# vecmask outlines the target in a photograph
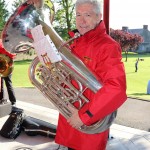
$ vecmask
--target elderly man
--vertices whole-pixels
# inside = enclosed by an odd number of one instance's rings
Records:
[[[76,31],[80,33],[80,37],[74,40],[70,47],[73,53],[81,59],[90,69],[94,71],[97,76],[99,81],[101,82],[103,86],[96,94],[89,90],[85,91],[85,96],[91,101],[86,104],[79,110],[72,108],[72,116],[68,119],[64,118],[60,113],[58,122],[57,133],[55,140],[56,143],[66,146],[68,149],[81,150],[105,150],[107,144],[109,129],[106,130],[100,133],[92,134],[82,133],[77,129],[84,124],[86,125],[90,125],[102,119],[109,114],[115,111],[124,103],[127,98],[126,93],[126,79],[124,67],[123,63],[121,61],[122,57],[121,53],[121,49],[118,43],[113,40],[106,32],[106,29],[103,21],[101,20],[102,16],[100,4],[97,0],[77,0],[75,5],[76,11]],[[42,4],[42,0],[28,0],[28,3],[32,4],[34,3],[38,4]],[[70,35],[76,34],[72,32]]]

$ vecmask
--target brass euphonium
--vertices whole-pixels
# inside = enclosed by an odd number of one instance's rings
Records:
[[[9,20],[4,31],[4,35],[7,34],[7,38],[9,42],[5,42],[6,37],[3,37],[4,46],[8,49],[14,51],[14,47],[16,47],[22,40],[26,43],[29,42],[29,43],[33,42],[30,30],[39,24],[42,25],[43,30],[46,36],[48,34],[51,39],[58,50],[63,60],[55,63],[49,63],[49,67],[43,65],[39,65],[39,60],[36,56],[29,68],[29,77],[31,81],[42,93],[58,110],[66,119],[72,115],[70,109],[69,111],[68,104],[74,107],[73,103],[79,103],[79,107],[75,109],[80,109],[89,102],[89,101],[84,94],[85,90],[89,89],[96,93],[102,86],[99,82],[94,74],[74,55],[71,52],[67,45],[56,32],[53,28],[50,22],[43,21],[35,7],[26,3],[24,3],[19,7]],[[102,132],[110,127],[115,117],[116,113],[114,112],[103,119],[89,126],[83,125],[79,130],[86,133],[90,134]],[[78,85],[78,87],[74,86],[73,81]],[[41,9],[40,10],[40,14],[42,14]],[[13,38],[12,40],[11,35]],[[46,16],[48,15],[43,15]]]

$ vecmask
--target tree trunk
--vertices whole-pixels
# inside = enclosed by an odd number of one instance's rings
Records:
[[[128,59],[127,55],[128,57],[128,51],[125,51],[125,55],[126,57],[125,62],[127,62],[127,57]]]

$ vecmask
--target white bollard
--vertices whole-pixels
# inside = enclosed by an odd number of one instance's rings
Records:
[[[147,94],[150,94],[150,80],[148,81],[147,90]]]

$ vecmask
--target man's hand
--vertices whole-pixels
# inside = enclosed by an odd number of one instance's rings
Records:
[[[68,105],[68,106],[72,113],[72,116],[71,117],[67,119],[67,122],[73,127],[77,129],[83,125],[83,123],[80,118],[78,114],[78,110]]]

